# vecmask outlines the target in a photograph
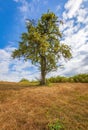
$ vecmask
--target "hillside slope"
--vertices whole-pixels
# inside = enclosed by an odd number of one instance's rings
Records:
[[[48,124],[52,123],[58,120],[59,120],[60,124],[63,124],[64,128],[64,130],[87,130],[88,128],[88,84],[86,83],[67,83],[53,84],[52,87],[47,87],[35,86],[35,87],[27,85],[22,85],[15,83],[8,83],[0,82],[0,130],[48,130]]]

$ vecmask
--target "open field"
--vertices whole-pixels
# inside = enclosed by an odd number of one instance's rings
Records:
[[[0,82],[0,130],[49,130],[48,125],[52,124],[58,120],[60,124],[62,124],[64,128],[61,130],[88,130],[88,83],[62,83],[54,84],[53,83],[51,87],[42,86],[44,87],[38,86],[24,85],[16,83]]]

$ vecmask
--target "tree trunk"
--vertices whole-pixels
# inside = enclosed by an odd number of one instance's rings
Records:
[[[41,58],[41,80],[40,84],[43,85],[47,84],[46,83],[46,78],[45,80],[46,74],[46,59],[43,55]]]
[[[45,73],[43,70],[41,73],[41,85],[45,85],[46,84]]]

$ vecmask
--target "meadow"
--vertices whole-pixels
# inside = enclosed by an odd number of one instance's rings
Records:
[[[87,130],[88,128],[88,83],[53,83],[52,85],[48,86],[41,86],[30,84],[15,83],[5,82],[0,82],[0,130]]]

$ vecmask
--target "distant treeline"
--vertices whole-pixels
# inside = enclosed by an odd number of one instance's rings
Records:
[[[77,74],[79,75],[75,75],[71,77],[58,76],[56,77],[51,77],[47,79],[46,80],[47,83],[59,83],[72,82],[70,83],[74,82],[78,83],[82,82],[80,83],[88,83],[88,74]],[[30,81],[29,80],[24,78],[20,80],[20,82],[25,83],[38,83],[39,81],[38,80],[34,81],[36,80]]]
[[[58,83],[71,82],[75,82],[88,83],[88,74],[80,74],[70,77],[66,77],[62,76],[52,77],[46,80],[52,83]]]

